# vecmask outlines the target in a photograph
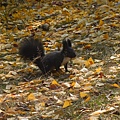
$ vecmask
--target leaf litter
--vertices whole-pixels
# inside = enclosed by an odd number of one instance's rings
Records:
[[[89,120],[97,119],[119,119],[120,109],[120,61],[120,45],[119,16],[120,18],[119,0],[112,1],[90,0],[73,1],[69,0],[57,1],[46,0],[48,1],[25,0],[19,2],[12,0],[12,4],[9,0],[1,3],[0,14],[1,18],[0,25],[0,63],[0,119],[17,119],[21,120],[46,119],[91,119]],[[21,39],[31,34],[36,33],[36,37],[40,37],[44,43],[46,52],[56,50],[61,48],[61,40],[67,37],[71,39],[73,47],[77,54],[77,56],[69,65],[69,72],[67,73],[63,72],[63,67],[61,67],[61,71],[50,74],[46,76],[42,75],[37,67],[32,64],[34,63],[23,62],[18,54],[18,47]]]

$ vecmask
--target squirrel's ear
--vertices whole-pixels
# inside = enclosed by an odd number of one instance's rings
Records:
[[[68,39],[67,38],[67,43],[69,47],[72,47],[71,41]]]
[[[66,40],[63,40],[62,42],[63,46],[63,50],[64,49],[68,47],[68,44]]]

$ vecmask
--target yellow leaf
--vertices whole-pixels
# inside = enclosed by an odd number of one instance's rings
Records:
[[[6,42],[5,38],[4,40],[0,40],[1,43],[6,43]]]
[[[71,100],[66,100],[63,105],[63,108],[65,108],[71,105],[71,103],[72,105]]]
[[[41,105],[43,107],[45,107],[45,102],[42,102]]]
[[[45,36],[46,34],[46,32],[44,31],[42,31],[42,35]]]
[[[80,92],[80,97],[83,98],[87,96],[89,95],[84,92]]]
[[[101,19],[99,22],[99,26],[102,26],[104,23]]]
[[[97,73],[99,73],[100,72],[102,68],[100,67],[99,67],[94,71]]]
[[[85,61],[85,66],[87,67],[91,66],[90,65],[88,61]]]
[[[72,82],[71,87],[74,87],[76,83],[77,82]]]
[[[114,87],[120,88],[120,86],[119,85],[115,83],[116,84],[112,84],[113,88]]]
[[[35,100],[36,99],[33,93],[32,93],[28,95],[27,100]]]
[[[60,85],[59,82],[58,84],[56,80],[53,80],[52,83],[54,85]]]
[[[94,64],[94,62],[92,58],[91,57],[85,62],[85,66],[88,67],[93,64]]]
[[[48,37],[47,36],[46,41],[50,41],[51,39],[52,38]]]
[[[90,96],[89,95],[85,101],[86,102],[88,102],[90,100]]]
[[[94,62],[92,58],[90,57],[88,60],[90,64],[94,64]]]

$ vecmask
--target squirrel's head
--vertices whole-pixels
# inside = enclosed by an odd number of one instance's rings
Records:
[[[75,51],[73,50],[71,42],[68,38],[67,40],[63,40],[62,44],[63,42],[63,50],[62,51],[65,57],[74,58],[76,57]]]

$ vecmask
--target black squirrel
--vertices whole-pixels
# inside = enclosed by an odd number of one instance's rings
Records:
[[[61,65],[65,65],[64,66],[66,72],[68,71],[67,66],[68,62],[71,58],[75,58],[76,56],[75,52],[72,48],[71,42],[68,38],[68,40],[64,40],[62,41],[63,47],[61,51],[56,51],[49,53],[45,55],[44,48],[42,42],[38,39],[34,39],[34,37],[30,37],[26,38],[22,41],[20,42],[19,49],[19,53],[24,59],[28,59],[32,61],[37,65],[44,74],[54,69],[55,68],[57,72],[59,70]]]

